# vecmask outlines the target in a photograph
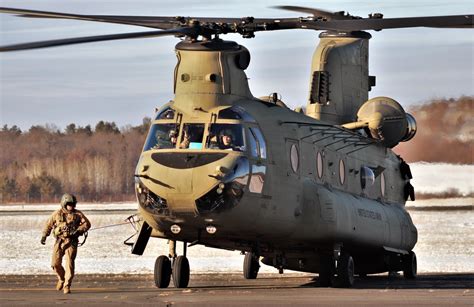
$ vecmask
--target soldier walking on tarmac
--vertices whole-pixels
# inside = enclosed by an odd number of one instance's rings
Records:
[[[63,194],[61,201],[61,208],[54,212],[48,220],[45,226],[41,240],[41,244],[45,245],[46,239],[50,234],[52,230],[56,241],[54,246],[51,266],[58,276],[58,280],[56,288],[58,291],[63,290],[64,294],[69,294],[72,280],[74,276],[74,263],[77,252],[78,244],[78,237],[87,232],[91,226],[90,222],[82,212],[75,209],[77,201],[75,196],[71,194]],[[62,265],[62,259],[66,255],[66,270]]]

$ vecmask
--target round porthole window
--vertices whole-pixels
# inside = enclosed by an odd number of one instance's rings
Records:
[[[322,178],[323,174],[323,160],[321,152],[318,152],[317,155],[317,174],[319,178]]]
[[[381,194],[383,198],[385,195],[385,179],[383,171],[381,174]]]
[[[343,185],[345,181],[345,164],[343,160],[341,158],[339,165],[339,177],[341,185]]]
[[[298,171],[299,163],[298,149],[296,145],[294,143],[291,147],[290,152],[290,160],[292,169],[295,173]]]
[[[368,167],[364,166],[362,166],[360,171],[361,187],[363,189],[367,188],[373,185],[375,181],[375,175],[372,169]]]

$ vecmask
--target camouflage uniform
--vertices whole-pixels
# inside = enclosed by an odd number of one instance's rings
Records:
[[[78,237],[88,231],[91,226],[90,222],[81,211],[74,209],[70,211],[66,209],[66,204],[62,204],[62,208],[54,212],[48,220],[43,231],[42,244],[50,234],[52,230],[56,240],[54,246],[51,265],[58,277],[58,282],[57,289],[60,290],[64,287],[64,292],[69,293],[72,280],[74,276],[74,263],[77,252],[78,242]],[[62,258],[66,255],[66,269],[63,268],[62,263]],[[75,202],[75,197],[71,195],[73,197]]]

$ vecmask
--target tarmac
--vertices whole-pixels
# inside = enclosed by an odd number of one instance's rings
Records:
[[[363,279],[357,278],[355,286],[349,289],[327,288],[319,287],[318,278],[308,274],[260,274],[256,280],[246,280],[239,274],[192,274],[189,287],[185,289],[178,289],[171,286],[166,289],[159,289],[154,286],[153,275],[76,275],[70,294],[66,295],[54,289],[56,281],[54,275],[0,275],[0,306],[14,306],[23,305],[46,306],[61,304],[72,306],[137,305],[172,306],[170,305],[241,306],[310,305],[314,306],[335,305],[368,306],[433,305],[444,306],[448,305],[467,306],[474,306],[474,273],[439,273],[419,275],[416,280],[406,280],[401,276],[374,275]]]

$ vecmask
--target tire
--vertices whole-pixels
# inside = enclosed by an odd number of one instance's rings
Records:
[[[258,272],[260,267],[258,257],[253,253],[246,253],[245,256],[243,266],[243,274],[245,279],[256,279],[258,274]]]
[[[157,258],[155,262],[154,273],[154,280],[156,287],[161,288],[166,288],[169,286],[171,277],[171,262],[167,256],[162,255]]]
[[[342,288],[348,288],[353,286],[354,282],[354,263],[353,259],[350,255],[346,253],[342,253],[338,261],[338,264],[336,269],[337,275],[335,279],[335,286]]]
[[[334,262],[331,256],[321,256],[320,262],[319,275],[319,285],[322,287],[331,287],[332,283],[332,279],[334,270]]]
[[[179,256],[174,260],[173,264],[173,268],[172,272],[173,278],[173,282],[176,288],[186,288],[188,285],[190,277],[190,269],[188,259],[184,256]]]
[[[403,264],[403,274],[405,279],[415,279],[417,275],[417,263],[416,254],[412,251],[410,251],[410,253],[404,257]]]

